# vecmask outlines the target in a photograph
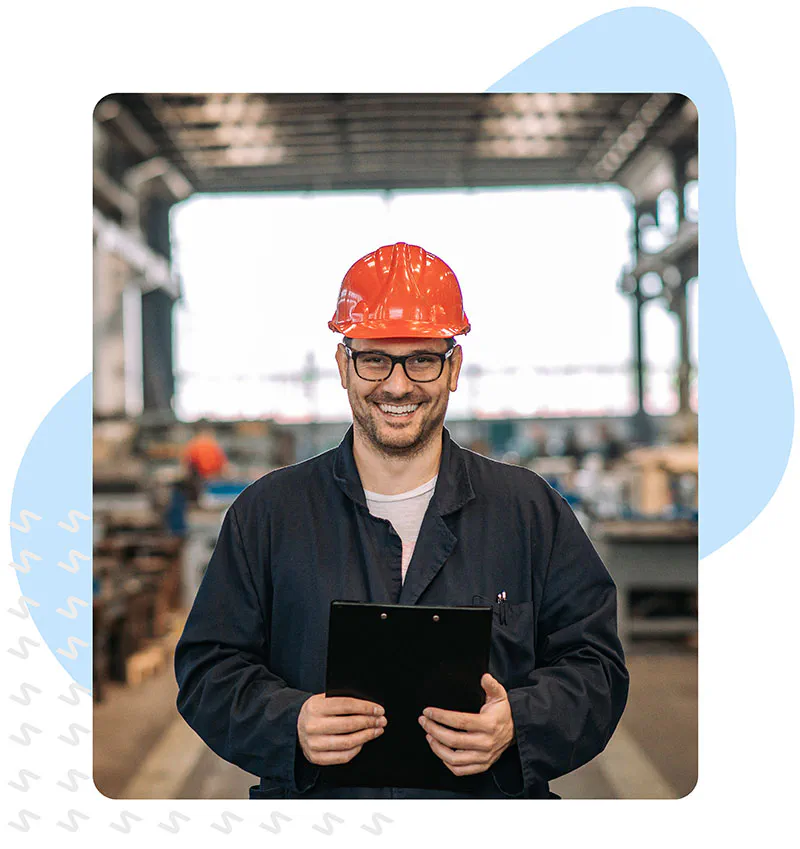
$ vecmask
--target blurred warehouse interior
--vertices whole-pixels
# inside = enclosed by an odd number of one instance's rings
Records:
[[[335,373],[308,353],[298,369],[275,354],[275,370],[241,386],[241,392],[269,394],[270,385],[289,385],[309,402],[301,414],[230,415],[206,404],[201,417],[181,415],[191,380],[213,384],[220,376],[181,373],[177,313],[193,280],[180,277],[191,245],[182,241],[180,271],[175,256],[175,210],[183,201],[253,193],[342,197],[356,193],[450,192],[551,187],[622,187],[630,213],[628,258],[614,278],[595,281],[629,303],[629,359],[615,373],[629,403],[604,394],[604,364],[531,362],[525,368],[467,359],[464,376],[469,401],[448,415],[447,426],[456,442],[488,456],[536,470],[568,499],[618,584],[620,632],[634,671],[631,700],[619,737],[631,751],[644,752],[633,787],[617,764],[632,756],[612,750],[563,780],[563,795],[590,797],[685,796],[696,780],[697,506],[697,366],[690,303],[697,284],[697,112],[688,98],[669,94],[509,94],[435,95],[119,94],[102,99],[94,112],[94,610],[95,782],[106,795],[127,798],[244,796],[251,778],[183,739],[177,752],[170,654],[209,558],[224,512],[240,491],[263,474],[334,447],[350,422],[326,403],[321,387],[338,383]],[[539,377],[534,394],[552,391],[579,373],[598,387],[593,404],[574,409],[537,397],[535,410],[481,409],[479,388],[511,376],[515,385]],[[654,303],[674,322],[675,358],[662,375],[648,361],[645,315]],[[323,312],[332,312],[338,283],[357,253],[332,268]],[[133,723],[131,735],[114,734],[122,723]]]

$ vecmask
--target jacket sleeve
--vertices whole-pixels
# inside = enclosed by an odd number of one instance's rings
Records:
[[[213,553],[175,652],[175,669],[179,689],[176,707],[193,730],[222,758],[257,776],[271,778],[282,786],[296,791],[295,762],[299,747],[297,743],[297,721],[300,709],[311,693],[291,688],[265,665],[269,654],[269,618],[266,600],[268,576],[261,577],[263,566],[256,566],[248,558],[234,504],[226,515]],[[260,595],[254,577],[254,568],[259,568],[262,590]]]
[[[529,684],[508,691],[525,788],[555,778],[578,768],[601,752],[613,734],[626,704],[629,680],[616,623],[616,586],[569,506],[559,497],[559,509],[553,545],[544,583],[536,630],[537,667],[528,675]]]

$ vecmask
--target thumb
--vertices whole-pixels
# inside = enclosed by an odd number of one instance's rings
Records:
[[[490,674],[486,673],[481,677],[481,685],[486,695],[486,703],[502,700],[506,698],[506,691],[502,685],[495,679]]]

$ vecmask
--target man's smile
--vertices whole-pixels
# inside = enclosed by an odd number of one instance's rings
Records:
[[[400,405],[381,402],[374,402],[376,407],[379,409],[385,419],[392,421],[393,423],[410,421],[414,416],[421,405],[420,402]]]

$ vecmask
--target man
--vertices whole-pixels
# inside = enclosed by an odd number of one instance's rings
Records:
[[[231,507],[176,652],[179,712],[216,753],[262,778],[250,798],[549,798],[548,780],[577,768],[603,750],[621,716],[629,681],[616,631],[616,597],[614,584],[565,501],[533,472],[489,460],[455,445],[443,425],[450,393],[457,389],[463,353],[453,338],[470,330],[456,276],[442,260],[418,247],[401,243],[379,249],[355,262],[345,277],[330,328],[344,335],[335,357],[353,414],[353,425],[337,449],[267,475],[248,488]],[[478,714],[457,713],[432,706],[420,718],[420,732],[454,778],[440,789],[339,787],[334,780],[335,765],[349,762],[387,728],[383,707],[367,701],[324,696],[328,613],[332,599],[427,605],[494,604],[490,670],[481,680],[486,702]]]

